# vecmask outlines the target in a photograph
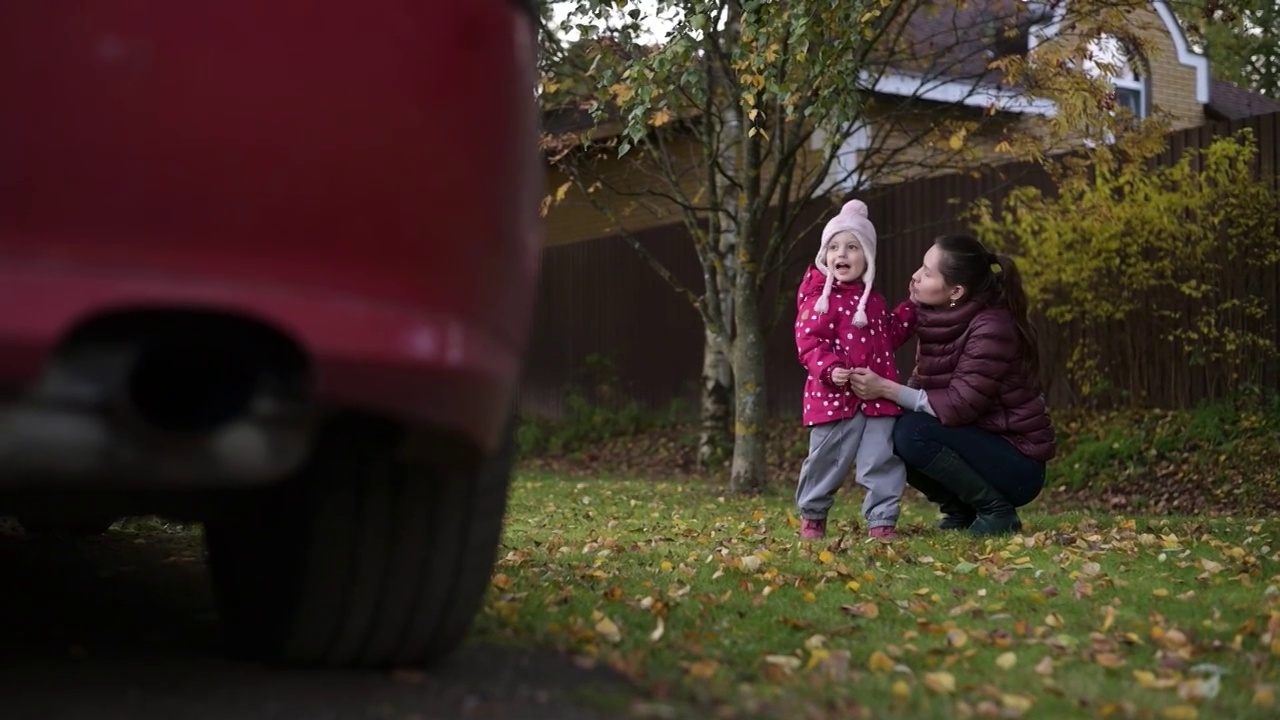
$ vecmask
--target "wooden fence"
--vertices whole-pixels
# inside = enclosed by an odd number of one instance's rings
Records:
[[[596,403],[617,407],[634,401],[659,410],[679,401],[695,408],[703,343],[701,320],[692,306],[659,278],[621,238],[609,237],[546,249],[543,259],[543,278],[520,401],[523,414],[555,417],[565,412],[568,387],[582,388]],[[1010,164],[979,175],[955,174],[873,189],[861,195],[868,203],[879,234],[877,287],[891,303],[905,297],[907,280],[936,236],[967,229],[961,215],[976,199],[985,198],[996,204],[1014,187],[1025,185],[1053,188],[1043,170],[1030,164]],[[785,261],[778,293],[768,293],[764,301],[765,312],[779,317],[768,334],[767,361],[770,412],[796,415],[805,373],[796,360],[791,330],[795,288],[818,246],[818,230],[809,230]],[[1140,365],[1125,369],[1143,404],[1160,407],[1183,407],[1230,390],[1179,354],[1159,351],[1163,342],[1140,326],[1121,329]],[[1258,145],[1257,174],[1276,187],[1280,158],[1279,113],[1191,129],[1172,134],[1159,163],[1173,163],[1188,149],[1207,147],[1214,139],[1251,127]],[[640,232],[636,237],[684,283],[700,292],[701,271],[686,230],[677,224]],[[1064,381],[1064,355],[1078,338],[1070,332],[1042,337],[1051,405],[1062,406],[1078,402]],[[1280,273],[1273,268],[1266,273],[1241,274],[1233,280],[1241,290],[1267,293],[1271,324],[1280,326]],[[1260,368],[1257,379],[1273,388],[1280,382],[1277,367]],[[915,344],[910,342],[899,354],[899,368],[909,372]],[[809,220],[818,220],[832,212],[830,202],[813,203]]]

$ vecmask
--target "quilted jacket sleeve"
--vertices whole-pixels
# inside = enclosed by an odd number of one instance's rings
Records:
[[[1019,354],[1016,329],[1006,316],[979,315],[975,319],[948,387],[927,391],[929,402],[944,426],[961,426],[971,424],[987,413],[998,396],[1000,383],[1013,368]]]
[[[908,301],[904,301],[895,308],[889,319],[887,331],[894,350],[901,348],[915,331],[917,320],[917,313],[916,306]]]

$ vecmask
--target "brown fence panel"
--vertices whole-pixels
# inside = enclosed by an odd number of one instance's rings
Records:
[[[695,308],[652,270],[634,249],[618,238],[603,238],[544,250],[542,281],[519,399],[522,414],[556,417],[565,411],[566,389],[574,385],[589,392],[594,401],[617,406],[634,398],[652,407],[690,396],[699,377],[703,334],[701,320]],[[640,233],[638,240],[684,283],[701,293],[701,269],[684,227],[669,226]]]
[[[611,237],[548,248],[544,253],[542,286],[536,310],[533,337],[520,396],[523,414],[557,417],[566,411],[567,387],[580,387],[597,403],[617,407],[634,401],[659,410],[678,400],[696,408],[703,342],[701,319],[692,305],[658,276],[624,239]],[[876,286],[892,304],[904,298],[908,280],[935,236],[968,229],[963,213],[979,198],[989,199],[998,211],[1003,198],[1016,186],[1034,185],[1049,193],[1054,189],[1042,167],[1027,163],[1014,163],[978,174],[954,174],[872,189],[862,194],[879,234]],[[811,203],[797,227],[804,230],[781,266],[777,293],[767,291],[763,300],[764,316],[778,318],[768,330],[766,356],[770,411],[782,415],[798,414],[804,374],[796,359],[792,336],[795,291],[805,268],[816,252],[822,222],[835,210],[827,200]],[[1229,390],[1211,385],[1204,368],[1191,365],[1148,327],[1122,327],[1128,363],[1120,369],[1127,383],[1141,394],[1140,402],[1163,407],[1182,407]],[[1279,113],[1240,121],[1219,123],[1172,134],[1157,164],[1174,163],[1188,150],[1206,147],[1215,139],[1247,127],[1253,130],[1259,149],[1257,173],[1279,188],[1276,170],[1280,164]],[[701,271],[686,229],[677,224],[638,233],[637,239],[695,294],[702,292]],[[1061,406],[1079,403],[1065,377],[1067,354],[1081,337],[1079,329],[1067,327],[1041,334],[1051,404]],[[1275,271],[1239,273],[1226,280],[1227,292],[1263,292],[1268,294],[1272,325],[1279,324],[1280,272]],[[1260,368],[1255,379],[1275,388],[1280,382],[1280,372],[1274,367]],[[900,371],[909,372],[915,349],[911,342],[898,355]],[[1152,297],[1153,308],[1180,302],[1175,297]]]

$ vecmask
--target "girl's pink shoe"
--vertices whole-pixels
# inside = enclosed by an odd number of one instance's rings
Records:
[[[826,524],[825,519],[802,519],[800,533],[801,538],[807,540],[824,538],[826,534],[825,528]]]
[[[895,529],[891,526],[879,526],[869,529],[869,537],[880,540],[886,542],[894,540],[898,537]]]

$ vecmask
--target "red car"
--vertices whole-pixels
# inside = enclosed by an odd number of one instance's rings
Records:
[[[204,523],[212,581],[229,637],[254,656],[303,663],[376,666],[439,659],[464,638],[487,585],[501,529],[512,458],[512,406],[532,314],[542,240],[538,208],[543,183],[535,104],[536,14],[530,0],[367,0],[363,2],[100,0],[92,3],[0,2],[0,511],[46,531],[98,529],[121,515],[157,514]]]

